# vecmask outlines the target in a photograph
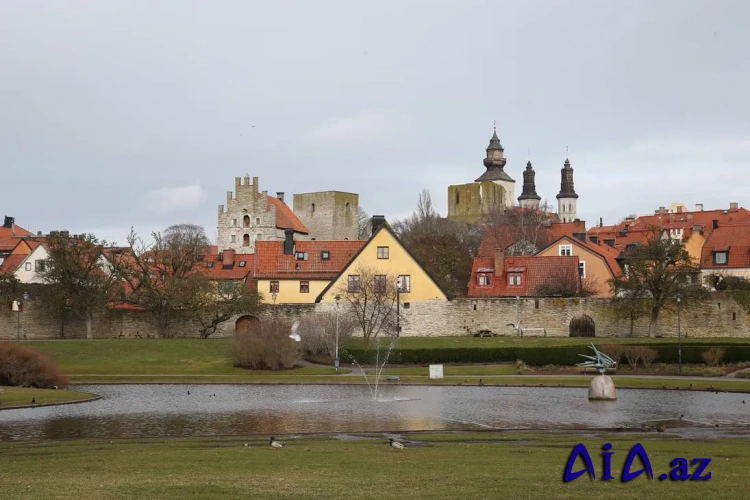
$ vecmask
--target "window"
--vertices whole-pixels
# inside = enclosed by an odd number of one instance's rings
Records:
[[[387,275],[375,275],[374,280],[374,293],[386,293],[387,287]]]
[[[243,245],[244,247],[248,247],[250,242],[250,238],[248,234],[244,234],[246,235],[243,235]]]
[[[45,261],[40,259],[39,260],[35,260],[35,271],[38,272],[44,272],[45,270]]]
[[[307,260],[307,253],[305,252],[296,252],[296,256],[295,254],[296,260]]]
[[[458,205],[460,200],[459,199],[459,192],[457,189],[455,192],[455,204]]]
[[[212,261],[208,262],[206,264],[207,269],[208,268],[213,268],[214,266],[214,262]]]
[[[490,286],[491,284],[491,276],[489,275],[480,274],[478,277],[478,285],[481,286]]]
[[[255,220],[256,226],[259,226],[261,223],[261,219],[258,217],[257,216]]]
[[[330,260],[330,252],[328,251],[322,251],[321,254],[321,259],[324,260]]]
[[[400,293],[410,293],[411,289],[410,288],[410,275],[401,275],[399,276],[400,286]]]
[[[381,246],[377,247],[377,258],[380,259],[388,259],[389,257],[389,247],[385,246]]]
[[[309,293],[309,281],[300,281],[300,293]]]
[[[230,241],[232,242],[230,243],[236,243],[236,235],[231,235]]]
[[[348,292],[352,293],[356,293],[360,292],[360,276],[358,275],[349,275],[348,278]]]
[[[571,256],[572,254],[572,245],[559,245],[559,255],[562,256]]]
[[[238,221],[235,217],[235,219],[233,219],[232,224],[233,227],[237,227],[238,223]]]
[[[522,283],[522,275],[520,274],[512,273],[508,275],[509,283],[510,286],[520,286]]]
[[[31,262],[26,262],[25,265],[25,270],[27,271],[31,271]]]
[[[247,263],[247,261],[239,261],[239,264],[238,264],[240,268],[246,267]]]
[[[315,205],[313,202],[311,205],[311,212],[314,213],[315,211]]]
[[[244,227],[249,227],[250,225],[250,217],[247,215],[246,214],[243,218],[243,223]]]
[[[347,213],[350,212],[350,204],[348,201],[345,206],[345,209]]]
[[[279,291],[279,281],[270,281],[269,292],[270,293],[278,293]]]
[[[727,265],[728,263],[728,252],[726,251],[722,251],[720,252],[713,252],[714,260],[714,264],[717,265]]]
[[[586,276],[586,265],[585,261],[579,261],[579,274],[580,278],[585,278]]]

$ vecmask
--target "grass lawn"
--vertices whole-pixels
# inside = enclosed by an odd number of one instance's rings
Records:
[[[749,439],[685,440],[657,434],[576,437],[563,433],[412,434],[405,436],[406,451],[391,450],[385,438],[341,441],[326,437],[285,438],[286,447],[280,451],[269,448],[266,439],[202,438],[167,440],[30,442],[0,443],[0,454],[3,458],[2,485],[3,497],[17,499],[73,499],[77,500],[122,499],[210,500],[234,498],[295,499],[476,499],[649,499],[670,500],[720,498],[725,499],[746,498],[750,487]],[[625,484],[619,481],[628,450],[639,441],[648,452],[655,476],[669,472],[672,457],[708,457],[713,459],[706,470],[712,474],[711,481],[652,481],[644,474]],[[597,481],[582,477],[568,484],[562,482],[563,471],[571,450],[579,442],[585,443],[594,463]],[[618,480],[602,482],[601,446],[608,442],[613,444],[612,473]],[[631,471],[642,468],[637,459]]]
[[[91,394],[67,390],[39,389],[15,387],[2,387],[3,392],[0,392],[0,409],[4,408],[28,405],[33,406],[31,402],[33,398],[37,405],[77,401],[89,399],[95,396]]]

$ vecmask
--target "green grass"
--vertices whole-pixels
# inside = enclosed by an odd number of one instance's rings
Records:
[[[32,406],[31,402],[33,398],[37,405],[43,405],[86,400],[96,396],[91,394],[67,390],[42,389],[13,387],[1,387],[5,390],[0,393],[0,409],[4,408],[29,405]]]
[[[507,364],[495,364],[497,365],[459,366],[444,365],[443,372],[445,376],[465,376],[498,375],[512,375],[516,373],[515,365]],[[383,375],[410,375],[429,376],[429,367],[398,367],[396,368],[384,368],[382,371]],[[368,371],[368,373],[374,373],[374,368]]]
[[[542,499],[649,499],[670,500],[718,498],[726,499],[745,498],[750,488],[748,439],[684,440],[656,434],[579,437],[560,433],[510,433],[434,434],[414,433],[405,437],[406,451],[392,450],[383,436],[371,440],[339,441],[324,436],[285,440],[285,449],[272,450],[265,439],[205,438],[166,440],[40,442],[36,443],[0,443],[0,454],[3,458],[3,497],[23,500],[43,498],[86,500],[110,499],[119,500],[149,498],[169,500],[259,498],[276,500],[289,498],[386,500],[393,499]],[[628,450],[639,441],[649,453],[655,476],[669,471],[672,457],[711,457],[712,480],[679,482],[650,480],[644,474],[630,482],[591,480],[585,476],[565,485],[561,475],[574,444],[584,442],[592,456],[597,478],[602,475],[600,448],[606,441],[613,444],[612,473],[619,479]],[[641,469],[638,460],[633,470]]]
[[[646,345],[651,344],[678,344],[677,337],[661,338],[635,337],[631,338],[615,338],[599,337],[595,338],[567,337],[486,337],[460,336],[462,337],[400,337],[399,342],[399,348],[406,350],[411,349],[479,348],[516,347],[543,347],[564,346],[568,347],[587,346],[593,341],[596,345],[613,343]],[[682,337],[682,346],[696,345],[700,346],[704,345],[725,344],[750,345],[750,339],[744,338],[687,338]],[[344,348],[353,349],[362,349],[362,339],[354,338],[348,341]]]

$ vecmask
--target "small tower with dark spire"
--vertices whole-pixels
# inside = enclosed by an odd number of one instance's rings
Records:
[[[526,165],[526,169],[523,173],[523,189],[522,194],[517,198],[521,207],[529,209],[538,209],[541,198],[536,192],[535,179],[535,172],[533,169],[531,161],[529,160]]]
[[[513,201],[515,180],[508,175],[504,170],[507,160],[504,156],[504,149],[497,135],[496,127],[493,127],[493,135],[486,150],[486,156],[483,161],[486,171],[474,182],[481,183],[485,181],[490,181],[502,187],[505,193],[505,199],[501,200],[502,204],[508,207],[512,207]]]
[[[560,192],[557,196],[558,202],[558,216],[562,222],[571,222],[577,219],[577,202],[578,196],[575,191],[574,186],[573,173],[573,169],[567,157],[561,170],[561,187]]]

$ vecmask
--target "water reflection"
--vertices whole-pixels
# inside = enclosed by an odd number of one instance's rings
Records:
[[[0,440],[91,438],[120,438],[271,434],[483,429],[639,427],[640,422],[684,417],[683,421],[705,426],[750,426],[750,405],[742,405],[743,394],[678,391],[618,390],[618,401],[592,403],[587,400],[586,389],[560,388],[458,387],[424,386],[386,386],[379,390],[381,401],[373,402],[366,386],[302,385],[261,386],[257,385],[119,385],[115,386],[79,386],[80,390],[101,395],[102,400],[76,405],[0,411]]]

